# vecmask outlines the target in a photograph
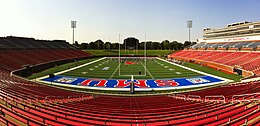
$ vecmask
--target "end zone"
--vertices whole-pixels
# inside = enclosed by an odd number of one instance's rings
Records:
[[[209,76],[196,76],[198,77],[186,78],[181,78],[163,79],[159,79],[151,80],[153,79],[143,80],[134,80],[136,91],[140,91],[165,90],[182,89],[208,86],[218,84],[222,84],[226,82],[227,81],[223,80]],[[41,82],[62,86],[75,87],[89,89],[119,91],[129,91],[131,80],[118,79],[102,79],[82,78],[78,78],[66,76],[62,76],[56,75],[54,79],[48,78],[44,78],[39,81]]]

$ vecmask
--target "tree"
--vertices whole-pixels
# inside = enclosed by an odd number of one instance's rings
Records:
[[[172,50],[176,50],[174,49],[176,45],[174,45],[176,44],[172,42],[170,43],[169,44],[169,49]]]
[[[164,40],[161,44],[162,44],[162,49],[167,50],[169,49],[169,41],[168,40]]]
[[[88,45],[90,44],[87,43],[84,43],[80,44],[79,48],[80,46],[80,49],[88,49]]]
[[[97,49],[97,47],[94,42],[90,42],[89,45],[89,49]]]
[[[111,50],[111,43],[110,42],[106,42],[105,45],[105,49],[110,50]]]
[[[99,39],[100,40],[97,40],[94,42],[97,47],[98,50],[103,49],[104,49],[104,42],[103,41]]]
[[[119,43],[112,43],[112,49],[119,49]]]
[[[145,50],[144,49],[145,42],[141,42],[139,45],[139,49],[141,50]]]
[[[138,49],[143,50],[145,45],[147,50],[159,50],[164,49],[169,50],[167,49],[174,50],[180,50],[184,48],[185,46],[185,48],[190,46],[196,44],[196,42],[191,42],[185,41],[185,43],[183,44],[179,42],[176,41],[170,42],[167,40],[162,41],[161,43],[159,42],[155,42],[149,41],[145,43],[146,42],[143,42],[139,43],[139,40],[135,38],[131,37],[127,37],[129,38],[124,39],[124,43],[120,45],[121,50],[124,50],[126,46],[126,49]],[[119,43],[115,43],[107,42],[104,43],[103,41],[99,39],[94,42],[87,43],[83,43],[80,45],[78,46],[82,49],[114,49],[118,50],[119,48]]]
[[[183,47],[186,48],[190,46],[191,44],[191,42],[187,41],[185,41]]]
[[[152,48],[152,43],[153,42],[150,41],[146,42],[146,48],[147,50],[151,50]]]
[[[129,37],[125,39],[124,38],[124,43],[123,44],[124,48],[129,49],[139,49],[139,40],[133,37]]]
[[[160,49],[161,49],[161,44],[158,42],[153,42],[153,49],[157,50]]]

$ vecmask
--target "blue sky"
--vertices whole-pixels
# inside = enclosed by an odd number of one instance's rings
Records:
[[[50,39],[48,40],[59,39],[66,40],[70,42],[72,41],[72,30],[70,27],[70,20],[77,20],[77,27],[75,30],[75,40],[81,42],[89,42],[94,41],[100,38],[104,41],[118,42],[118,35],[121,34],[121,38],[131,37],[135,37],[142,41],[145,39],[145,34],[147,40],[157,41],[160,42],[166,39],[172,41],[176,40],[182,42],[188,39],[188,30],[186,24],[187,20],[193,20],[193,27],[191,31],[191,38],[194,42],[198,38],[202,38],[202,29],[206,27],[224,27],[230,23],[242,21],[260,21],[260,0],[0,0],[0,13],[1,17],[0,24],[0,37],[14,35],[12,36],[32,37],[39,39]]]

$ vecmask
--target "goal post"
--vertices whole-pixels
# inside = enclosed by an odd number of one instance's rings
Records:
[[[139,41],[137,38],[138,41],[133,44],[128,44],[127,41],[123,41],[125,42],[122,44],[121,37],[121,35],[119,35],[119,39],[118,56],[118,75],[121,76],[146,76],[147,74],[147,64],[146,44],[146,35],[143,44],[143,55],[138,54],[138,49],[141,49],[137,46],[140,46]],[[122,54],[121,45],[124,49],[125,48],[123,52],[126,52]],[[129,55],[129,50],[130,52],[131,50],[134,54]],[[128,54],[126,53],[127,52],[128,52]],[[136,38],[132,38],[134,39]]]

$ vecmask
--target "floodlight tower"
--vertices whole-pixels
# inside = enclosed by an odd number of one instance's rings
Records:
[[[76,28],[76,21],[71,21],[71,27],[73,30],[72,40],[72,44],[74,44],[74,28]]]
[[[190,39],[190,30],[192,27],[192,20],[188,20],[190,21],[187,21],[187,27],[189,30],[189,42],[191,42]]]
[[[146,49],[146,35],[145,33],[145,37],[144,48],[144,59],[145,63],[144,61],[145,65],[145,77],[146,75],[147,67],[147,63],[146,56],[147,58]]]
[[[119,35],[119,42],[118,40],[119,48],[119,53],[117,54],[119,54],[118,58],[119,64],[118,68],[119,70],[119,77],[121,73],[120,68],[121,62],[121,58],[120,47],[120,43],[121,39],[120,38],[120,33]]]

